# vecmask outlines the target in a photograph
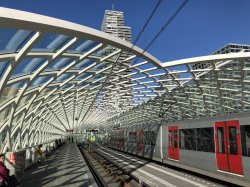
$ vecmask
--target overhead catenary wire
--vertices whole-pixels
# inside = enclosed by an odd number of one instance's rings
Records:
[[[185,0],[174,13],[161,28],[158,32],[149,43],[145,48],[142,53],[141,53],[139,57],[143,56],[141,55],[144,54],[152,45],[161,34],[170,24],[176,17],[185,6],[188,2],[190,0]],[[134,61],[134,65],[138,60],[139,58],[138,59]]]
[[[150,48],[151,46],[160,35],[169,25],[175,18],[185,6],[188,2],[190,0],[185,0],[174,13],[171,17],[164,25],[160,30],[151,41],[146,47],[143,52],[142,54]]]
[[[159,0],[158,2],[151,13],[146,22],[143,26],[141,30],[133,44],[134,47],[135,45],[140,38],[143,33],[148,25],[150,21],[156,12],[159,6],[162,1],[163,0]]]
[[[134,47],[142,35],[143,33],[146,29],[148,25],[152,18],[155,14],[160,5],[160,3],[164,0],[158,0],[158,1],[151,13],[147,19],[145,23],[141,29],[135,40],[132,45],[128,51],[126,55],[128,55]]]

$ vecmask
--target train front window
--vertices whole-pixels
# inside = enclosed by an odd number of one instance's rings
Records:
[[[224,146],[225,148],[224,141],[224,128],[222,127],[218,127],[217,129],[218,143],[218,153],[223,153],[224,155],[225,151],[225,149]]]
[[[237,132],[236,127],[230,127],[228,128],[229,132],[229,137],[230,153],[232,155],[238,155],[237,140]]]

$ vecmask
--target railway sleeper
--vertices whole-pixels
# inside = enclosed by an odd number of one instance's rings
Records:
[[[96,168],[96,170],[107,183],[107,184],[111,183],[110,184],[114,182],[118,184],[118,186],[125,187],[130,187],[130,183],[132,179],[133,181],[132,177],[122,171],[117,165],[113,163],[103,156],[96,152],[92,150],[86,153],[85,151],[85,154],[89,161],[93,163],[94,165],[92,166]],[[111,180],[110,182],[111,177],[113,182],[111,182]],[[99,168],[98,166],[99,164]]]

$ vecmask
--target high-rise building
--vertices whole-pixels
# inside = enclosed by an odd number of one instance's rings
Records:
[[[106,10],[104,16],[101,29],[102,31],[115,36],[123,39],[129,42],[131,42],[131,27],[125,26],[124,23],[124,16],[123,12],[120,11]]]
[[[132,97],[131,77],[127,75],[132,72],[130,71],[132,70],[119,71],[125,68],[131,63],[128,61],[124,61],[130,56],[129,51],[125,52],[122,52],[119,57],[117,63],[113,69],[113,74],[110,75],[109,80],[110,84],[108,84],[109,89],[113,90],[112,92],[106,91],[105,96],[101,99],[105,100],[109,100],[112,106],[107,106],[107,108],[113,108],[116,110],[122,110],[122,107],[126,108],[125,106],[131,104],[133,95]],[[124,23],[124,16],[123,12],[119,11],[110,10],[106,10],[104,16],[101,28],[102,31],[109,34],[122,39],[128,42],[131,42],[131,27],[125,26]],[[117,50],[117,49],[108,46],[105,50],[104,54],[107,55]],[[118,70],[119,78],[117,75]],[[116,92],[113,91],[116,90]],[[122,103],[119,102],[122,101]]]
[[[250,52],[250,47],[249,45],[237,44],[230,43],[225,46],[219,49],[213,53],[212,54],[212,55],[223,54],[233,53],[244,52]],[[211,64],[206,62],[204,63],[198,63],[193,65],[193,69],[204,69],[209,67],[210,65]]]

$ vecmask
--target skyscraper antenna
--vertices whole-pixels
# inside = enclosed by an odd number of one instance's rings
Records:
[[[112,9],[114,12],[114,4],[112,4]]]

